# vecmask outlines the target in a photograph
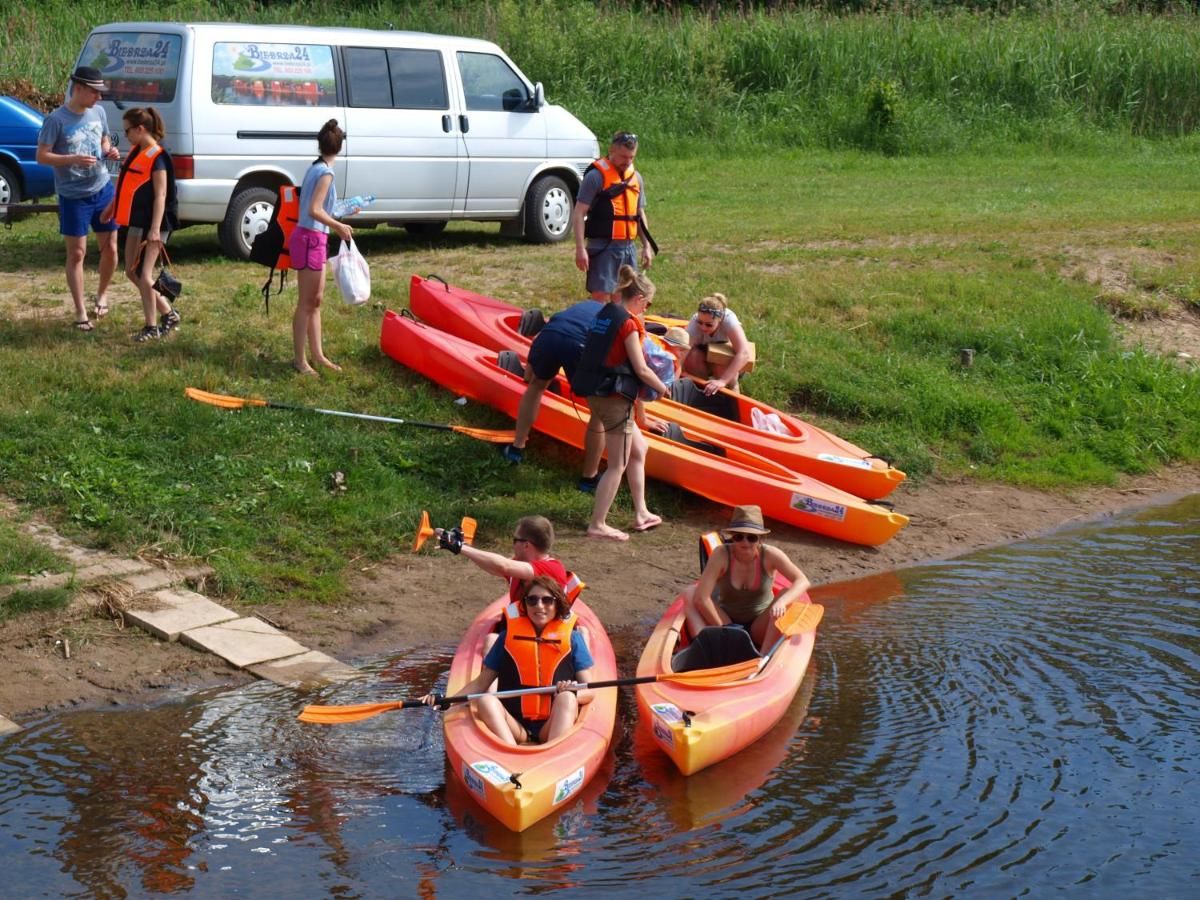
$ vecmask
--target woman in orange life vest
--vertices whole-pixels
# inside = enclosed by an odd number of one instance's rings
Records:
[[[133,339],[139,343],[165,336],[178,326],[181,318],[168,301],[153,289],[156,264],[171,231],[178,227],[175,181],[172,163],[167,152],[160,143],[164,136],[164,126],[160,115],[153,107],[128,109],[123,115],[124,132],[132,147],[121,168],[115,198],[100,218],[128,227],[124,253],[126,275],[140,292],[144,316],[144,327]]]
[[[575,685],[592,680],[594,662],[587,641],[586,629],[576,624],[578,620],[571,612],[563,589],[552,576],[538,575],[527,584],[519,602],[510,603],[505,612],[506,630],[503,638],[486,653],[480,673],[459,692],[466,695],[497,689],[501,691],[556,685],[557,693],[504,698],[485,696],[472,701],[474,715],[505,744],[547,743],[566,733],[576,722],[580,706],[592,702],[591,690],[574,690]],[[420,699],[429,706],[437,700],[431,693]]]
[[[771,532],[764,525],[760,506],[744,505],[733,509],[730,523],[722,532],[725,542],[713,548],[699,581],[685,599],[685,617],[690,635],[694,637],[705,627],[735,624],[746,628],[757,646],[764,652],[769,651],[781,635],[775,624],[791,603],[798,601],[810,587],[809,579],[781,549],[761,542],[759,538]],[[771,590],[776,572],[790,579],[791,585],[776,597]]]
[[[647,508],[645,500],[645,462],[647,446],[637,420],[645,421],[642,402],[636,398],[643,384],[664,395],[669,390],[647,364],[642,345],[646,332],[641,320],[652,302],[656,286],[648,279],[626,264],[621,267],[618,284],[612,300],[603,307],[592,324],[571,383],[572,391],[586,399],[591,413],[587,429],[603,434],[608,466],[596,487],[594,507],[587,531],[589,537],[627,542],[629,535],[607,524],[606,519],[624,474],[629,485],[635,516],[633,531],[647,531],[661,524],[662,519]]]
[[[318,133],[319,158],[315,160],[306,173],[301,187],[301,207],[298,222],[289,239],[290,266],[297,271],[298,301],[293,320],[294,369],[303,375],[316,375],[306,356],[306,345],[316,363],[337,371],[341,368],[324,354],[322,337],[321,306],[324,291],[328,233],[332,229],[344,241],[350,241],[354,232],[351,227],[335,219],[332,214],[337,199],[332,166],[344,143],[345,133],[334,119],[329,119]]]

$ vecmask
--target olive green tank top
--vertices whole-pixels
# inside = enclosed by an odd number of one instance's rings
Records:
[[[760,552],[758,556],[758,586],[740,588],[734,587],[731,580],[732,558],[726,571],[717,580],[715,593],[717,602],[734,623],[747,626],[771,606],[773,599],[773,578],[766,572],[764,555]]]

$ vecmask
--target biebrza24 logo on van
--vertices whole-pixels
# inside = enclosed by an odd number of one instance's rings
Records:
[[[242,105],[279,106],[329,106],[335,104],[335,87],[332,48],[320,45],[249,43],[229,43],[215,43],[212,76],[212,98],[216,103]]]

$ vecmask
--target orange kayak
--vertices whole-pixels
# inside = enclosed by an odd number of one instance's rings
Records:
[[[523,831],[549,814],[578,799],[587,784],[603,767],[616,722],[617,690],[597,689],[591,702],[582,707],[575,728],[552,742],[513,747],[501,742],[473,716],[469,702],[452,706],[443,717],[445,747],[452,776],[478,804],[513,832]],[[453,657],[446,695],[456,695],[481,671],[485,638],[498,624],[508,594],[491,603],[472,623]],[[571,607],[587,631],[597,681],[617,678],[615,655],[603,624],[581,599]]]
[[[728,685],[708,686],[662,681],[636,685],[639,720],[646,724],[657,746],[668,755],[682,774],[691,775],[736,754],[762,737],[785,715],[803,680],[815,644],[815,629],[785,638],[758,676]],[[685,629],[683,610],[686,591],[676,598],[655,627],[639,661],[637,673],[638,678],[672,672],[671,657],[680,649],[679,636]]]
[[[650,414],[669,422],[673,422],[715,444],[743,448],[772,460],[788,468],[865,499],[880,499],[890,494],[905,478],[905,473],[859,447],[809,423],[742,394],[726,390],[721,392],[732,420],[664,398],[646,405]],[[516,351],[524,360],[532,340],[519,332],[523,310],[510,304],[449,285],[439,279],[413,276],[410,283],[410,309],[429,325],[490,349]],[[775,415],[786,434],[759,430],[752,425],[756,413],[761,416]],[[648,316],[646,320],[677,325],[685,322]]]
[[[875,546],[886,542],[908,523],[908,518],[798,473],[754,453],[734,447],[726,448],[723,456],[647,433],[646,474],[730,507],[753,500],[769,518],[848,542]],[[450,390],[497,409],[514,418],[525,387],[522,378],[498,366],[496,353],[388,310],[381,326],[381,348],[385,354]],[[570,398],[565,380],[560,376],[554,386],[544,394],[535,426],[539,431],[582,450],[589,409]],[[697,437],[685,429],[685,437]]]

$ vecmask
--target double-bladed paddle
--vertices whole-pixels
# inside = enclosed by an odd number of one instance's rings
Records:
[[[726,666],[679,673],[662,673],[655,675],[578,684],[576,690],[626,686],[655,682],[667,682],[688,685],[715,687],[734,683],[754,677],[766,664],[785,638],[813,630],[823,617],[824,608],[821,604],[795,603],[790,605],[776,624],[782,635],[766,656]],[[300,721],[317,724],[339,724],[360,721],[389,711],[426,706],[419,699],[351,705],[309,705],[297,716]],[[497,692],[485,692],[447,697],[435,696],[434,706],[441,707],[466,702],[486,696],[493,696],[501,699],[536,694],[555,693],[558,687],[549,686]]]
[[[307,412],[424,428],[450,431],[490,443],[511,443],[515,438],[515,431],[482,429],[465,426],[415,421],[404,419],[293,405],[260,399],[239,397],[212,393],[192,387],[186,387],[184,393],[190,399],[223,409],[242,409],[246,407],[263,407]]]

